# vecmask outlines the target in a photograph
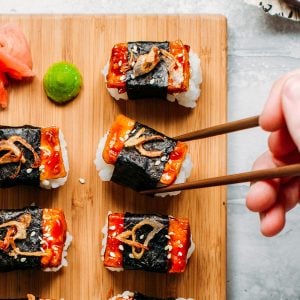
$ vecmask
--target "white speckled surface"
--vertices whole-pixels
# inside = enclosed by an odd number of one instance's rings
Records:
[[[228,119],[233,120],[259,114],[262,108],[273,81],[285,72],[300,66],[300,47],[299,36],[300,24],[292,21],[267,15],[260,9],[246,4],[241,0],[171,0],[31,0],[0,0],[0,13],[18,14],[31,13],[66,13],[71,14],[122,13],[222,13],[228,17],[229,49],[229,104]],[[247,210],[244,201],[248,188],[248,183],[228,187],[228,276],[227,291],[228,299],[258,299],[300,299],[300,211],[299,206],[288,214],[286,229],[275,238],[264,238],[259,231],[258,217]],[[228,139],[228,173],[248,171],[257,155],[265,149],[267,135],[259,129],[253,129],[244,132],[231,134]]]

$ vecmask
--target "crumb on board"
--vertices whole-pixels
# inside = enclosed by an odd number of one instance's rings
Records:
[[[85,182],[85,179],[83,178],[79,178],[79,182],[82,184],[86,183]]]

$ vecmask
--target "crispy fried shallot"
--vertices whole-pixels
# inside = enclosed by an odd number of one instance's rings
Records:
[[[160,61],[160,52],[159,48],[155,46],[151,48],[150,52],[139,56],[133,68],[133,75],[136,77],[146,74],[153,70]]]
[[[132,51],[130,51],[130,57],[128,62],[122,64],[120,68],[120,71],[125,74],[128,70],[132,69],[135,63],[135,60],[134,55]]]
[[[132,247],[132,253],[134,258],[137,259],[141,259],[145,251],[145,250],[149,250],[148,245],[150,241],[154,238],[156,234],[164,228],[164,225],[157,221],[148,218],[138,223],[130,230],[128,230],[118,235],[116,238],[122,242]],[[143,243],[140,243],[136,241],[136,231],[144,225],[150,225],[153,229],[154,230],[150,231]],[[135,249],[141,249],[140,253]],[[131,240],[128,239],[131,237]]]
[[[31,222],[31,215],[29,214],[24,214],[20,216],[18,221],[15,220],[9,221],[0,225],[0,228],[3,228],[8,227],[8,229],[5,237],[3,241],[0,241],[0,249],[4,250],[8,250],[10,245],[12,249],[9,254],[11,256],[21,255],[26,256],[44,256],[48,254],[46,253],[41,251],[35,252],[26,252],[20,251],[20,249],[16,246],[15,241],[15,240],[19,240],[26,239],[27,235],[26,231]]]
[[[30,167],[35,168],[39,167],[40,161],[39,155],[36,152],[30,144],[20,136],[12,136],[5,140],[1,140],[0,143],[0,151],[5,151],[5,152],[0,158],[0,165],[3,164],[14,163],[19,162],[19,165],[14,175],[12,176],[13,178],[17,176],[20,170],[22,162],[24,164],[26,161],[21,149],[15,144],[17,142],[21,144],[30,151],[31,151],[34,157],[34,161]]]
[[[182,66],[176,59],[172,54],[167,51],[161,48],[162,58],[166,63],[168,70],[169,76],[171,79],[175,87],[180,87],[180,86],[184,79],[183,72],[183,68]]]
[[[160,157],[164,151],[160,150],[146,150],[143,146],[145,143],[150,141],[157,140],[164,140],[164,137],[159,135],[148,136],[144,136],[143,133],[145,132],[145,128],[143,127],[137,131],[137,133],[125,141],[124,146],[127,147],[135,147],[136,149],[141,155],[153,158],[156,157]]]
[[[136,133],[136,134],[126,140],[124,144],[125,147],[132,147],[138,144],[145,139],[142,138],[145,138],[140,136],[145,132],[145,128],[143,127],[139,129]]]
[[[130,53],[129,61],[125,63],[120,67],[120,71],[125,74],[128,70],[133,69],[133,78],[141,76],[150,72],[154,69],[161,60],[165,61],[168,71],[169,76],[173,83],[174,87],[180,87],[180,86],[184,79],[183,72],[183,67],[171,53],[166,50],[153,46],[149,52],[145,54],[138,56],[137,60],[131,50]],[[179,40],[178,43],[183,44]]]

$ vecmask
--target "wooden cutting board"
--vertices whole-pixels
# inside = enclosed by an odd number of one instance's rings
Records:
[[[122,113],[171,136],[226,122],[227,94],[226,78],[227,52],[226,19],[219,15],[158,15],[106,15],[88,16],[0,16],[1,24],[10,21],[19,23],[30,43],[36,76],[32,82],[14,83],[10,86],[10,101],[8,109],[0,112],[0,123],[8,125],[30,124],[40,126],[58,125],[63,131],[68,145],[70,168],[69,180],[62,188],[50,191],[29,187],[16,187],[0,191],[0,208],[18,208],[35,203],[43,207],[58,207],[64,209],[68,223],[68,227],[74,239],[68,254],[69,266],[58,273],[47,273],[40,271],[23,271],[0,274],[0,298],[24,297],[27,292],[55,299],[106,299],[112,290],[117,293],[127,290],[136,290],[149,295],[164,297],[178,296],[199,299],[226,299],[226,187],[218,187],[184,192],[179,196],[165,199],[147,197],[112,183],[102,183],[98,177],[93,161],[99,139],[108,129],[118,113]],[[101,71],[106,62],[115,43],[133,40],[171,40],[180,39],[201,56],[203,77],[201,96],[195,109],[187,109],[175,103],[160,101],[115,102],[107,93]],[[189,218],[196,249],[184,274],[176,275],[159,274],[130,271],[115,273],[105,270],[100,259],[101,230],[109,210],[115,212],[154,212]],[[51,64],[63,60],[75,63],[82,72],[84,85],[78,98],[64,106],[58,106],[48,100],[43,91],[42,84],[43,75]],[[204,140],[190,142],[189,146],[194,165],[190,180],[226,174],[226,136],[220,136]],[[85,178],[85,184],[79,183],[79,178]]]

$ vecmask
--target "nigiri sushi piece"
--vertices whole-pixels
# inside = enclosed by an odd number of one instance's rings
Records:
[[[67,253],[67,249],[72,239],[71,235],[67,231],[67,225],[63,211],[59,209],[42,209],[35,206],[32,206],[21,209],[8,209],[0,211],[0,271],[5,272],[20,269],[40,269],[44,271],[57,271],[62,267],[67,265],[66,257]]]
[[[7,108],[7,103],[8,97],[6,89],[7,83],[7,77],[12,78],[17,80],[21,80],[25,78],[29,78],[34,76],[35,74],[32,70],[32,60],[31,51],[28,43],[22,31],[18,25],[14,23],[8,23],[0,26],[0,98],[0,104],[2,108]],[[4,76],[7,76],[5,81]]]
[[[28,185],[39,186],[47,189],[56,188],[64,184],[67,179],[69,168],[66,146],[62,131],[56,127],[46,127],[44,128],[25,125],[25,126],[16,127],[0,126],[0,188],[8,187],[18,185]]]
[[[189,223],[187,219],[177,218],[170,216],[150,214],[134,214],[128,213],[109,213],[107,222],[102,231],[103,235],[101,255],[105,267],[111,271],[134,270],[140,270],[164,273],[180,273],[185,270],[187,262],[194,250],[195,246],[192,240]]]
[[[184,298],[176,298],[172,297],[164,298],[159,298],[146,296],[138,292],[135,292],[125,291],[121,294],[119,294],[110,298],[109,300],[195,300],[191,298],[186,299]]]
[[[180,105],[192,108],[196,106],[196,102],[200,95],[201,71],[200,60],[197,54],[192,51],[188,45],[184,45],[180,40],[169,42],[167,41],[163,42],[141,41],[115,44],[112,49],[110,58],[102,73],[105,77],[107,88],[112,97],[117,100],[122,99],[126,100],[131,99],[156,98],[166,99],[172,102],[177,100]]]
[[[122,115],[118,115],[108,134],[101,138],[97,150],[95,162],[100,178],[104,181],[112,181],[131,188],[138,191],[169,185],[173,183],[184,183],[189,176],[192,166],[190,155],[187,153],[188,149],[187,144],[170,138],[159,132],[149,127]],[[169,195],[176,195],[180,192],[174,192]],[[164,196],[168,194],[162,194],[159,196]]]

